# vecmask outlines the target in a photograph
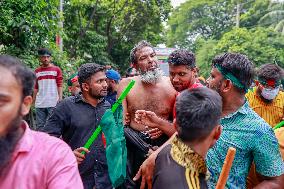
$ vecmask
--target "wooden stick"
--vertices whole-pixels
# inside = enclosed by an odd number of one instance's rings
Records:
[[[226,184],[227,179],[229,175],[230,170],[235,156],[236,150],[235,148],[231,147],[228,150],[222,169],[222,170],[217,183],[216,188],[217,189],[224,189]]]

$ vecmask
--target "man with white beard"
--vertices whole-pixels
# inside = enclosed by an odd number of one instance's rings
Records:
[[[145,142],[154,146],[160,146],[167,140],[167,136],[162,133],[163,132],[156,128],[149,130],[147,126],[135,122],[135,114],[136,110],[146,110],[154,112],[160,117],[167,120],[171,120],[172,112],[176,96],[176,92],[171,83],[169,77],[163,76],[163,72],[158,67],[158,63],[155,52],[151,44],[145,41],[141,41],[131,50],[130,59],[135,69],[136,69],[140,72],[139,76],[130,77],[123,79],[120,83],[118,90],[118,97],[132,79],[135,80],[135,84],[123,102],[123,106],[124,118],[127,112],[129,115],[129,128],[145,141]],[[129,140],[128,143],[128,159],[130,162],[133,173],[129,175],[132,179],[145,157],[140,157],[137,147],[129,145]],[[150,138],[144,137],[143,133],[149,134]]]

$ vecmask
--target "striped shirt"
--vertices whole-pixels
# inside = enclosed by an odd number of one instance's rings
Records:
[[[36,108],[42,108],[55,107],[59,99],[58,91],[58,87],[61,87],[63,81],[62,72],[60,68],[56,66],[52,66],[48,67],[40,67],[35,70],[36,78],[36,82],[35,87],[38,91],[36,98],[35,105]]]
[[[282,121],[282,119],[284,116],[284,93],[280,91],[274,100],[270,103],[266,103],[258,96],[257,92],[257,88],[256,87],[251,91],[249,91],[246,95],[246,97],[248,101],[251,108],[261,117],[271,126],[273,127],[277,124]]]
[[[206,162],[211,175],[208,183],[210,188],[215,188],[218,179],[229,147],[233,147],[236,148],[236,153],[230,173],[225,188],[236,189],[246,189],[246,180],[252,161],[255,163],[257,172],[264,176],[270,177],[281,176],[284,172],[284,165],[279,150],[279,146],[274,133],[271,127],[249,107],[247,101],[239,110],[221,119],[221,124],[223,128],[221,136],[213,147],[207,152]]]

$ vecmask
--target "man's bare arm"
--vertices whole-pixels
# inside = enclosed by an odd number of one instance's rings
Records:
[[[63,98],[63,91],[62,87],[57,87],[59,99],[60,102]]]
[[[257,177],[259,178],[261,178],[259,179],[263,181],[255,187],[253,188],[256,189],[283,189],[284,187],[284,174],[281,175],[276,177],[269,177],[263,176],[258,173],[257,172]]]
[[[35,102],[38,91],[38,89],[34,89],[33,94],[33,105]]]
[[[164,119],[157,116],[154,112],[150,111],[141,110],[137,110],[135,114],[135,121],[138,123],[148,126],[148,127],[157,128],[159,129],[168,136],[171,137],[176,131],[176,129],[174,127],[173,123],[170,122]]]
[[[127,115],[128,110],[127,105],[127,97],[122,101],[123,111],[123,124],[126,125],[124,124],[129,124],[130,120],[129,122],[130,117],[129,114]],[[119,84],[117,94],[117,99],[120,96],[123,91],[130,81],[129,79],[125,78],[126,79],[122,79]]]

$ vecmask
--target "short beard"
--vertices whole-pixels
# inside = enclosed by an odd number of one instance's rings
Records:
[[[22,119],[22,115],[21,117],[19,111],[17,115],[10,123],[9,126],[9,130],[6,136],[0,137],[0,154],[2,154],[0,157],[0,176],[2,176],[7,170],[8,172],[7,167],[9,167],[12,156],[13,153],[18,142],[20,138],[19,128],[21,124]]]
[[[156,84],[157,82],[164,74],[162,70],[158,68],[156,68],[156,69],[142,73],[141,72],[140,78],[143,83],[150,84]]]
[[[90,96],[94,98],[99,100],[105,97],[105,96],[95,93],[97,92],[95,91],[94,90],[90,88],[89,93]]]
[[[221,96],[221,85],[223,80],[222,80],[220,81],[219,82],[217,86],[214,86],[209,89],[211,89],[215,91]]]

